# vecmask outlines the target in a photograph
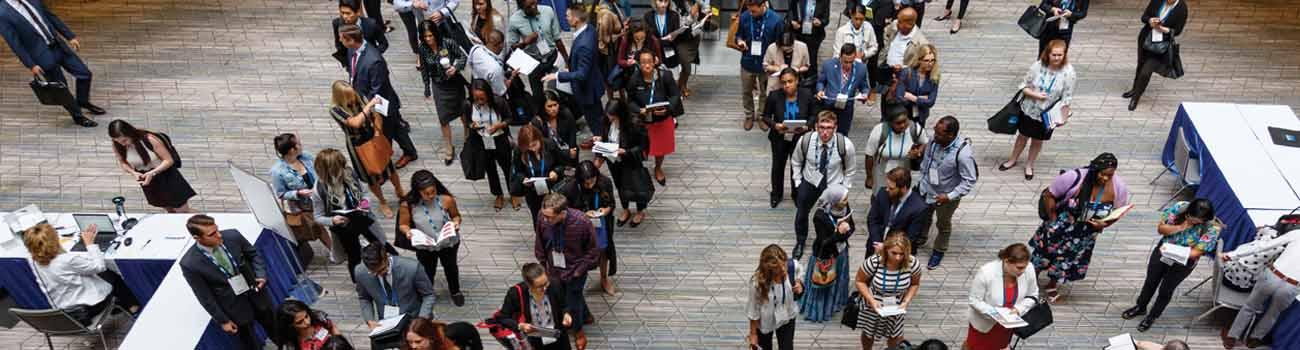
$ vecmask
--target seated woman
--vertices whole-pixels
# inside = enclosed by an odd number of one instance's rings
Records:
[[[459,348],[445,335],[446,331],[446,323],[431,320],[421,317],[413,319],[409,324],[406,332],[404,336],[405,341],[401,347],[402,350],[458,350]]]
[[[498,324],[527,336],[528,347],[532,349],[545,350],[570,350],[567,333],[562,330],[569,327],[573,321],[566,309],[566,305],[562,284],[551,284],[543,266],[537,263],[527,263],[520,269],[524,281],[511,287],[507,292],[502,305],[495,316]],[[536,336],[537,327],[560,330],[556,338]]]
[[[122,280],[120,276],[108,269],[101,251],[94,241],[98,229],[94,224],[79,233],[81,240],[86,243],[86,252],[67,252],[62,249],[56,230],[49,223],[40,223],[23,233],[23,242],[30,253],[37,279],[42,290],[47,296],[53,307],[63,310],[82,324],[89,324],[92,319],[108,307],[109,296],[115,297],[117,305],[133,313],[138,311],[139,303]]]
[[[280,304],[275,315],[276,334],[278,339],[271,339],[280,349],[297,350],[325,350],[325,344],[333,337],[341,337],[341,333],[323,311],[313,310],[306,304],[301,301],[290,299]]]

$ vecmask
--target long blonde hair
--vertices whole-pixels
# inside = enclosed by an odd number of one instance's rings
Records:
[[[49,223],[40,223],[26,231],[23,235],[23,242],[35,262],[42,266],[46,266],[59,255],[63,253],[56,230]]]
[[[355,114],[360,112],[364,105],[363,101],[351,84],[342,80],[336,80],[332,83],[331,90],[331,104],[341,108],[349,114]]]
[[[784,250],[778,244],[770,244],[761,251],[759,263],[752,277],[759,299],[767,299],[772,284],[776,282],[778,278],[784,277],[788,258]]]
[[[319,181],[324,184],[326,188],[331,189],[328,194],[330,198],[321,198],[327,200],[332,204],[341,205],[344,201],[345,195],[347,190],[351,190],[355,193],[357,189],[353,176],[353,172],[349,170],[348,161],[339,150],[331,148],[327,148],[318,152],[314,164],[315,170],[319,177]]]
[[[915,50],[911,50],[905,59],[907,66],[911,68],[919,74],[919,67],[923,58],[929,54],[933,54],[935,59],[932,69],[928,76],[932,83],[939,84],[940,80],[940,73],[939,56],[937,51],[937,47],[932,44],[928,43],[926,44],[917,46]]]
[[[887,235],[882,243],[882,247],[875,252],[879,257],[881,264],[887,267],[889,259],[888,255],[888,251],[892,248],[896,247],[901,248],[906,256],[899,266],[900,269],[906,269],[911,265],[914,258],[911,254],[911,243],[904,231],[895,231]]]

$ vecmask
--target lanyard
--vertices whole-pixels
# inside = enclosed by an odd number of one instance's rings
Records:
[[[489,110],[488,113],[483,113],[483,109],[487,108],[489,109],[491,108],[486,106],[482,107],[475,106],[475,111],[476,119],[482,120],[485,119],[488,121],[485,127],[489,127],[495,124],[495,118],[496,114],[494,110]]]
[[[216,261],[215,257],[206,250],[202,249],[199,249],[201,253],[207,257],[227,278],[236,276],[239,270],[237,262],[225,247],[223,244],[217,248],[226,256],[229,263],[234,271],[226,271],[224,267]]]
[[[666,34],[665,31],[665,19],[666,15],[660,14],[656,14],[656,20],[659,36],[662,37]]]
[[[1168,3],[1167,2],[1163,2],[1159,11],[1158,16],[1162,23],[1173,9],[1173,7],[1167,7]],[[1174,7],[1178,6],[1178,2],[1174,2]]]
[[[533,162],[527,162],[530,169],[530,173],[535,177],[540,177],[545,170],[545,159],[539,154],[538,159],[540,165],[536,167],[533,166]]]
[[[389,266],[388,270],[384,276],[377,276],[381,280],[379,284],[382,292],[384,293],[386,305],[397,305],[396,295],[395,290],[385,287],[385,283],[392,275],[392,269],[394,262],[392,257],[389,257]],[[390,283],[389,287],[392,287]]]
[[[430,214],[428,205],[422,204],[424,212],[428,218],[429,224],[432,229],[436,229],[440,230],[441,226],[434,224],[431,213]],[[444,225],[449,219],[445,211],[440,210],[442,214],[444,221]],[[435,197],[434,201],[436,202],[438,199]],[[439,205],[441,210],[440,203]]]
[[[935,153],[939,150],[937,143],[930,142],[929,152],[931,156],[927,162],[927,168],[933,168],[935,160],[938,155]],[[955,145],[956,145],[956,141],[955,141],[946,146],[942,149],[945,153],[941,157],[946,157],[949,150]],[[926,176],[928,179],[928,172],[924,172],[923,176]],[[960,167],[959,163],[957,166]]]
[[[858,51],[866,51],[864,34],[865,32],[865,27],[862,27],[854,29],[850,24],[850,36],[851,34],[853,44],[855,45]]]
[[[561,252],[562,253],[564,249],[564,236],[565,231],[561,228],[567,223],[567,213],[563,213],[560,215],[565,215],[565,221],[555,224],[551,228],[551,235],[550,244],[553,251]]]
[[[788,278],[779,284],[781,289],[780,289],[779,293],[770,293],[772,302],[774,309],[780,307],[784,306],[786,302],[786,283],[788,282]],[[777,294],[781,295],[780,296],[780,303],[777,303]],[[777,286],[773,286],[772,292],[778,292],[775,288]]]
[[[751,22],[751,40],[753,41],[764,42],[765,30],[765,26],[766,22],[765,19],[767,13],[765,12],[763,18],[754,18],[754,20],[759,22],[757,34],[753,31],[754,27]]]
[[[656,73],[656,76],[652,78],[652,84],[649,91],[649,96],[648,100],[647,105],[655,103],[654,102],[654,94],[657,83],[658,77]]]
[[[1052,78],[1047,85],[1044,91],[1046,94],[1050,94],[1054,86],[1054,83],[1058,76],[1057,74],[1054,74],[1049,71],[1044,71],[1039,78],[1039,86],[1042,87],[1043,83],[1047,81],[1046,78],[1050,74]]]
[[[885,143],[886,147],[884,157],[894,157],[892,151],[892,139],[894,134],[892,131],[887,133],[887,139]],[[902,152],[905,147],[906,140],[900,136],[899,141],[900,146],[899,147],[900,153],[899,157],[902,157]]]
[[[852,89],[853,83],[856,77],[856,66],[851,66],[851,70],[847,83],[841,87],[841,93],[848,94],[845,92],[847,88],[850,92]],[[844,79],[843,74],[841,69],[842,82]]]
[[[1073,1],[1071,0],[1062,0],[1061,3],[1061,7],[1068,10],[1073,11]]]

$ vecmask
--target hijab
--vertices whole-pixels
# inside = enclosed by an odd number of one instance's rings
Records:
[[[830,184],[822,193],[816,203],[816,207],[825,211],[835,217],[842,217],[849,214],[850,210],[848,205],[841,208],[835,208],[837,204],[843,201],[848,195],[848,189],[842,185],[836,184]]]

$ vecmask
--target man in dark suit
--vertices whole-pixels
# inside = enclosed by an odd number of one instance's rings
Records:
[[[332,20],[333,38],[336,50],[332,56],[338,60],[344,69],[348,69],[348,48],[343,45],[339,38],[339,28],[343,25],[349,24],[359,26],[362,31],[364,40],[378,49],[380,53],[386,52],[389,45],[382,26],[372,18],[362,17],[360,0],[338,0],[339,17]]]
[[[253,328],[253,321],[257,321],[271,338],[275,338],[271,301],[267,295],[265,264],[252,245],[238,231],[230,230],[219,232],[213,217],[201,214],[190,217],[185,226],[197,242],[181,258],[180,266],[183,276],[191,288],[197,300],[226,334],[238,336],[242,349],[262,349]]]
[[[837,132],[848,136],[852,126],[853,110],[853,105],[858,102],[870,104],[870,83],[866,66],[862,63],[855,60],[857,52],[855,45],[851,43],[846,43],[840,48],[839,55],[824,62],[817,80],[817,97],[822,103],[824,109],[834,111],[838,118]]]
[[[923,196],[917,191],[911,191],[911,177],[910,170],[901,167],[887,171],[884,187],[876,191],[871,200],[871,208],[868,213],[867,224],[869,236],[869,240],[866,246],[866,254],[869,258],[875,251],[875,244],[883,243],[884,237],[892,232],[905,232],[908,238],[913,242],[911,254],[915,255],[917,249],[920,245],[922,236],[929,227],[931,214],[930,209]]]
[[[379,95],[388,101],[387,114],[384,118],[383,132],[391,140],[395,140],[403,151],[403,155],[395,165],[400,169],[418,158],[417,152],[409,136],[409,125],[400,115],[400,100],[391,83],[388,66],[381,53],[368,42],[363,40],[362,31],[357,25],[342,25],[339,30],[339,40],[348,50],[348,70],[351,86],[367,101]]]
[[[80,49],[80,41],[72,31],[53,13],[38,0],[4,0],[5,5],[0,5],[0,34],[24,66],[29,68],[33,75],[52,82],[67,82],[62,70],[66,69],[76,79],[76,100],[63,106],[71,115],[75,123],[84,127],[94,127],[98,125],[95,121],[85,117],[82,108],[94,115],[106,114],[105,110],[90,103],[90,92],[92,73],[75,52]]]
[[[382,244],[371,244],[362,251],[362,264],[355,267],[353,272],[356,280],[356,291],[360,304],[362,316],[371,330],[378,326],[380,320],[397,316],[394,312],[414,317],[433,318],[434,291],[432,283],[420,263],[409,257],[390,256]]]
[[[605,78],[601,69],[597,67],[597,45],[596,41],[597,33],[596,29],[588,26],[588,13],[585,8],[577,3],[567,9],[567,20],[575,32],[573,47],[568,58],[568,71],[548,74],[542,79],[546,81],[557,80],[564,83],[569,83],[590,130],[594,133],[599,133],[603,128],[603,117],[601,97],[605,94],[604,87]]]
[[[831,4],[829,0],[796,0],[788,13],[788,18],[786,26],[788,30],[795,31],[797,39],[807,44],[809,54],[811,58],[810,70],[816,73],[818,66],[818,58],[820,47],[826,36],[826,26],[829,22],[829,17]]]

